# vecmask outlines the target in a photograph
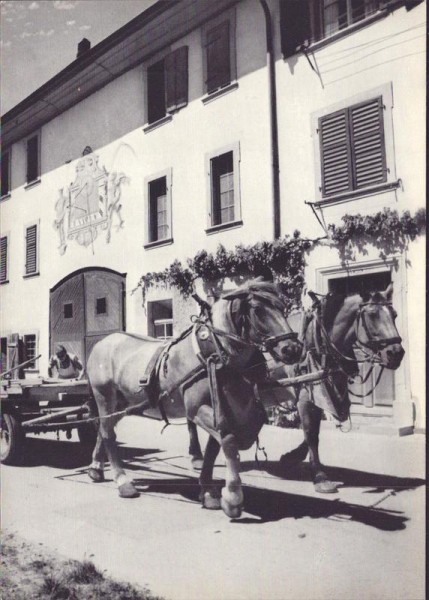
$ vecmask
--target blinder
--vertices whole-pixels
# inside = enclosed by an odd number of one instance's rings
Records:
[[[366,312],[365,308],[368,306],[387,306],[393,319],[393,307],[391,302],[365,302],[360,305],[355,324],[356,341],[362,346],[369,348],[372,352],[377,353],[390,345],[402,343],[402,339],[399,335],[387,338],[376,339],[372,337],[365,316]],[[367,337],[367,341],[363,341],[359,336],[359,327],[361,323]]]

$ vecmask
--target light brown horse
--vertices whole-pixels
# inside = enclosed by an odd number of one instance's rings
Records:
[[[211,319],[200,319],[180,336],[169,343],[160,353],[151,386],[142,387],[140,381],[154,354],[163,342],[122,333],[116,333],[106,337],[95,346],[88,361],[87,372],[99,415],[99,432],[88,474],[95,481],[102,481],[105,456],[106,452],[121,497],[134,497],[139,493],[126,475],[119,457],[114,428],[126,409],[145,404],[153,407],[159,399],[163,410],[170,417],[184,417],[202,427],[210,434],[207,461],[205,456],[200,480],[203,505],[208,508],[222,508],[229,517],[238,517],[241,513],[243,498],[239,470],[239,449],[250,447],[263,424],[265,415],[255,396],[254,385],[265,365],[262,350],[270,352],[275,358],[289,364],[296,361],[302,350],[302,345],[291,330],[285,317],[285,306],[275,285],[255,280],[224,296],[213,304]],[[220,498],[212,483],[212,455],[222,447],[226,462],[226,482]]]
[[[322,384],[302,386],[296,389],[296,399],[305,439],[297,448],[281,457],[280,464],[285,469],[296,463],[305,459],[308,453],[310,466],[316,491],[323,493],[337,492],[337,485],[328,478],[320,461],[319,454],[319,432],[324,409],[340,421],[344,421],[349,417],[350,407],[349,391],[348,387],[351,380],[358,375],[358,362],[353,351],[358,347],[365,357],[360,361],[376,364],[388,369],[395,370],[399,367],[405,353],[395,324],[396,312],[392,305],[393,286],[390,284],[384,292],[373,292],[365,301],[359,293],[348,297],[330,293],[319,301],[313,293],[314,306],[305,323],[300,337],[304,345],[302,366],[308,370],[323,363],[330,375]]]
[[[349,418],[350,404],[348,386],[350,379],[358,374],[358,364],[353,350],[358,347],[365,356],[362,362],[373,362],[393,371],[400,366],[404,353],[400,337],[395,324],[396,313],[392,305],[393,286],[389,285],[385,292],[373,292],[366,301],[358,294],[347,297],[335,294],[329,294],[320,300],[310,292],[314,301],[313,309],[305,315],[299,338],[303,343],[303,352],[296,366],[276,369],[270,377],[284,378],[286,374],[291,377],[324,367],[329,376],[316,383],[298,386],[293,392],[285,392],[287,399],[294,395],[303,428],[304,440],[297,448],[281,457],[280,465],[285,473],[298,462],[304,461],[308,454],[315,490],[321,493],[332,493],[337,491],[337,485],[328,478],[319,459],[319,435],[323,411],[327,411],[341,422]],[[190,445],[189,451],[193,458],[193,464],[197,464],[201,452],[195,423],[189,423]],[[210,471],[210,460],[214,464],[217,452],[213,441],[209,440],[205,455],[203,471]],[[262,380],[259,392],[265,406],[273,406],[276,402],[271,388],[264,389]]]

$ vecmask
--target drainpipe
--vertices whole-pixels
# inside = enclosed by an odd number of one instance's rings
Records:
[[[267,57],[269,86],[270,104],[271,153],[272,157],[272,177],[273,199],[273,221],[274,239],[278,239],[280,236],[281,225],[280,220],[280,192],[279,159],[278,127],[277,112],[277,102],[274,47],[273,40],[272,21],[271,14],[268,6],[266,0],[259,0],[264,12],[266,27],[266,35]]]

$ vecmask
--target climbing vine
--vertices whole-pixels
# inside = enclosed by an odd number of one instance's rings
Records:
[[[147,273],[141,277],[137,287],[141,288],[144,304],[148,290],[158,285],[162,285],[176,288],[183,297],[188,298],[194,291],[194,282],[198,279],[215,291],[221,291],[224,279],[228,278],[238,285],[248,277],[270,273],[279,284],[288,309],[299,307],[304,283],[305,256],[321,243],[337,247],[342,263],[356,259],[356,251],[367,253],[366,245],[374,245],[379,251],[379,255],[383,259],[392,254],[406,250],[410,242],[426,232],[426,209],[419,209],[413,217],[407,210],[400,217],[396,210],[386,209],[373,215],[343,215],[341,225],[328,225],[327,230],[328,235],[322,238],[310,239],[303,238],[297,229],[293,234],[270,242],[265,241],[250,245],[238,245],[231,251],[220,244],[214,254],[201,249],[193,258],[187,259],[185,267],[178,259],[162,271]]]

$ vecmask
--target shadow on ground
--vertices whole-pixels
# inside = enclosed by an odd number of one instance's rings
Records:
[[[54,440],[43,438],[29,438],[25,440],[24,456],[21,465],[25,467],[47,466],[62,469],[76,469],[88,466],[91,462],[92,456],[92,447],[74,441]],[[125,447],[120,447],[121,457],[126,461],[138,459],[151,454],[156,454],[162,451],[159,449],[148,449]]]
[[[340,467],[325,466],[324,469],[331,481],[342,482],[342,488],[347,487],[358,487],[373,488],[365,493],[378,493],[393,489],[396,491],[410,490],[421,486],[425,484],[425,480],[418,478],[411,478],[394,476],[351,469]],[[280,466],[279,461],[261,461],[257,464],[254,460],[241,463],[240,468],[241,472],[251,471],[259,468],[260,470],[276,477],[291,481],[301,481],[312,482],[312,476],[309,465],[307,462],[285,468]]]

